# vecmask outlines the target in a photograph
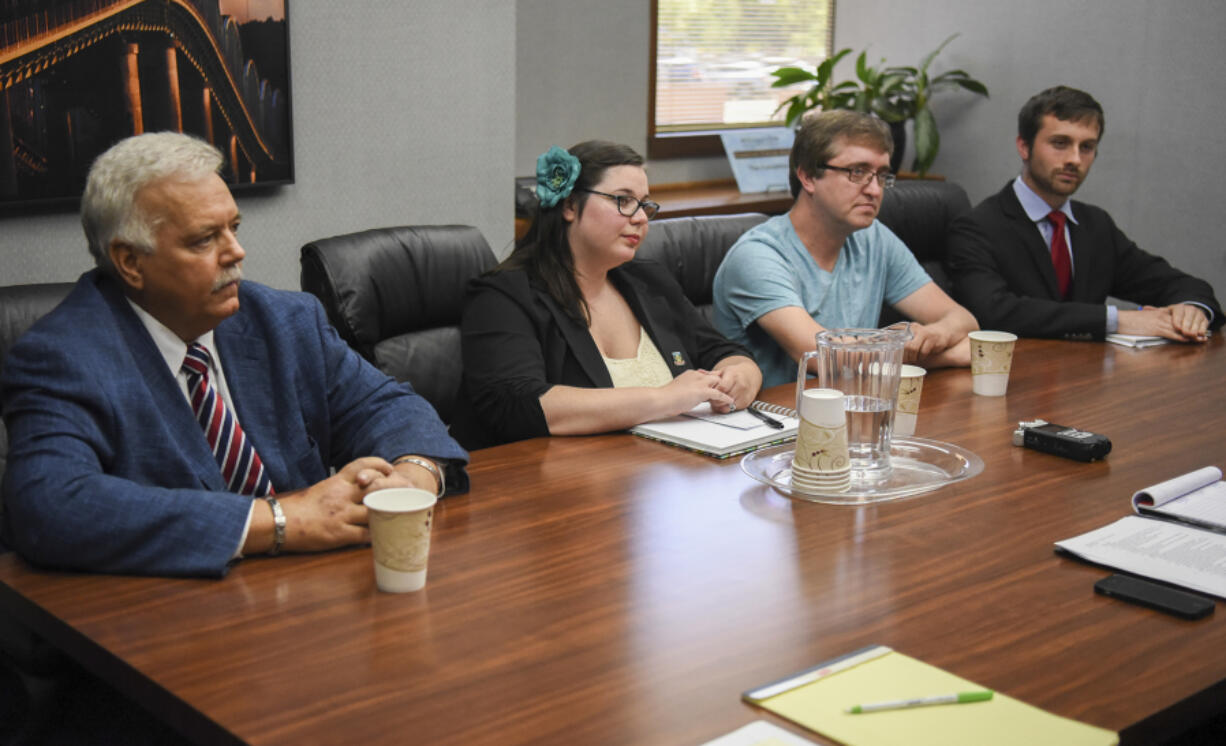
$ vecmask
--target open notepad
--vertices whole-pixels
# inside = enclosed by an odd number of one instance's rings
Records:
[[[1219,531],[1226,531],[1226,487],[1221,470],[1215,467],[1205,467],[1146,488],[1133,494],[1132,503],[1135,512],[1174,520]]]
[[[983,687],[882,645],[859,650],[782,680],[743,693],[743,699],[846,746],[985,746],[1033,746],[1037,744],[1060,744],[1064,746],[1110,746],[1118,743],[1118,734],[1049,713],[997,692],[987,701],[908,708],[853,715],[846,710],[853,705],[957,693]]]
[[[1132,496],[1132,506],[1137,515],[1128,516],[1096,530],[1056,543],[1056,549],[1094,563],[1226,598],[1226,519],[1226,489],[1221,470],[1215,467],[1206,467],[1142,489]]]
[[[786,442],[795,438],[799,423],[794,410],[756,400],[750,407],[766,414],[782,424],[782,429],[773,428],[748,412],[740,411],[724,414],[715,414],[707,402],[680,416],[643,424],[630,429],[633,434],[722,459],[745,453],[765,446]]]

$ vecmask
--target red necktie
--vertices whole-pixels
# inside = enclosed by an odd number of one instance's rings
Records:
[[[261,460],[233,414],[210,381],[209,374],[211,355],[203,345],[192,343],[188,348],[182,367],[188,378],[191,405],[217,462],[230,492],[263,497],[275,493]]]
[[[1052,260],[1058,284],[1059,294],[1062,299],[1068,299],[1072,273],[1071,266],[1071,260],[1065,236],[1065,225],[1066,215],[1060,211],[1053,211],[1047,217],[1053,228],[1053,232],[1050,246]]]

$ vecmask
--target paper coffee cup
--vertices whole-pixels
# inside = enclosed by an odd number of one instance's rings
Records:
[[[1006,394],[1014,347],[1018,336],[1007,332],[981,330],[969,333],[971,359],[972,389],[975,394],[986,396],[1002,396]]]
[[[843,392],[832,389],[815,388],[803,391],[800,404],[801,412],[793,460],[793,487],[800,491],[844,491],[849,484],[850,463],[848,446],[847,419]]]
[[[922,367],[911,365],[901,365],[899,390],[895,410],[893,434],[906,436],[914,435],[916,426],[924,378],[926,371]]]
[[[813,388],[804,390],[801,398],[799,415],[802,419],[814,424],[830,427],[846,424],[845,398],[843,392],[834,389],[824,388]]]
[[[419,590],[425,586],[433,511],[437,498],[433,492],[415,488],[390,488],[373,492],[365,496],[363,503],[367,507],[376,582],[381,591],[397,593]]]

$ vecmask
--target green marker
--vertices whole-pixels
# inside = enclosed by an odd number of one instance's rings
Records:
[[[951,694],[881,702],[851,706],[845,711],[852,714],[869,713],[878,711],[902,709],[923,706],[945,704],[957,704],[992,700],[994,692],[988,690],[979,690]]]

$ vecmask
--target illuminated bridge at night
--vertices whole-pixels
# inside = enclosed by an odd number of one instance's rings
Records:
[[[173,130],[193,133],[216,145],[229,155],[230,178],[236,182],[278,177],[289,170],[289,103],[286,93],[261,77],[254,61],[244,55],[239,26],[232,17],[221,15],[217,0],[65,0],[61,2],[0,0],[0,194],[12,194],[19,184],[36,184],[49,173],[62,173],[61,179],[82,182],[92,157],[120,137],[147,131]]]

